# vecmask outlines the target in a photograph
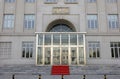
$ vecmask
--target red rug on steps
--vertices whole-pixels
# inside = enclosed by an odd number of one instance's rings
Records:
[[[70,74],[69,67],[68,65],[53,65],[51,70],[51,74],[54,75],[69,75]]]

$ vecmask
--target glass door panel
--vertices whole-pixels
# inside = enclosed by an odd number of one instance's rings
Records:
[[[84,64],[84,48],[83,47],[79,47],[79,64]]]
[[[41,47],[38,47],[37,60],[37,64],[39,65],[43,64],[43,53],[41,52],[43,52]]]
[[[46,47],[45,50],[45,65],[50,65],[51,63],[51,52],[50,47]]]
[[[71,63],[72,65],[76,65],[77,63],[77,48],[75,47],[71,47],[71,53],[70,51],[71,55]]]
[[[64,65],[68,65],[68,48],[66,47],[62,47],[61,54],[61,64]]]
[[[54,47],[53,50],[53,64],[56,65],[60,65],[60,48],[58,47]]]

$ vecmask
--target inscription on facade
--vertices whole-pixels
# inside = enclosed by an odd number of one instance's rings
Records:
[[[69,14],[69,8],[67,7],[54,7],[53,10],[53,14]]]

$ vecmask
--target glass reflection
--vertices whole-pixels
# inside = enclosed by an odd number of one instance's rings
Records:
[[[83,35],[78,35],[79,45],[83,45]]]
[[[51,35],[50,34],[46,34],[45,37],[45,45],[51,45]]]
[[[62,45],[68,45],[68,41],[69,43],[68,38],[68,34],[62,34],[61,37],[61,41]]]
[[[51,62],[51,52],[49,47],[48,47],[46,48],[45,49],[45,65],[49,65]]]
[[[77,54],[76,47],[72,47],[71,50],[71,64],[76,65],[77,63]]]
[[[84,64],[84,51],[83,47],[79,47],[79,64]]]
[[[59,45],[60,43],[60,34],[53,34],[53,44],[55,45]]]
[[[70,45],[77,45],[77,35],[75,34],[70,34]]]
[[[43,60],[43,56],[42,49],[41,47],[38,47],[37,59],[37,63],[38,65],[42,64]]]
[[[43,43],[43,35],[41,34],[39,35],[38,36],[38,45],[42,45]]]
[[[68,48],[66,47],[62,47],[62,53],[61,51],[62,55],[61,59],[62,61],[62,65],[67,65],[68,63]]]
[[[60,48],[58,47],[54,47],[53,50],[53,64],[55,65],[59,65],[60,63]]]

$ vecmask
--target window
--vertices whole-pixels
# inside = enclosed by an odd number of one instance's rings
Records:
[[[77,0],[65,0],[66,3],[77,3]]]
[[[58,0],[45,0],[45,3],[57,3]]]
[[[25,58],[32,58],[33,56],[33,42],[23,42],[22,45],[22,57]]]
[[[89,53],[89,57],[92,58],[99,58],[100,56],[100,43],[98,42],[88,42]]]
[[[110,43],[111,51],[111,57],[114,58],[120,58],[120,42],[112,42]]]
[[[118,28],[118,16],[116,15],[108,15],[108,24],[110,29],[114,29]]]
[[[25,0],[25,2],[32,3],[36,2],[34,1],[36,0]]]
[[[5,14],[4,17],[4,23],[3,28],[6,29],[12,29],[14,26],[14,15],[10,14]]]
[[[107,0],[108,3],[117,3],[117,0]]]
[[[27,29],[33,29],[35,24],[34,25],[35,21],[35,16],[33,15],[26,14],[24,20],[24,28]]]
[[[15,0],[5,0],[5,2],[11,3],[15,2]]]
[[[98,20],[97,22],[98,18],[97,20],[97,15],[87,15],[88,28],[91,29],[97,29],[98,27]]]
[[[10,42],[0,42],[0,58],[10,58],[12,46],[12,43]]]
[[[88,3],[95,3],[97,1],[95,0],[87,0]]]

